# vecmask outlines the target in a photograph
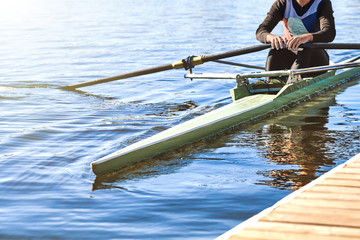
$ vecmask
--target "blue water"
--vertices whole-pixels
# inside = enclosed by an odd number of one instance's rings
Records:
[[[235,84],[230,80],[189,80],[183,78],[184,70],[175,70],[83,88],[77,92],[62,91],[57,87],[159,65],[171,63],[191,55],[208,55],[232,50],[257,44],[254,32],[273,2],[268,0],[248,1],[201,1],[77,0],[13,0],[0,2],[0,239],[210,239],[214,238],[279,200],[286,195],[359,152],[360,104],[360,83],[354,82],[343,86],[283,114],[237,130],[202,144],[198,144],[158,158],[143,162],[107,178],[95,177],[89,166],[91,162],[118,149],[230,102],[229,91]],[[336,42],[358,42],[360,1],[355,0],[333,1],[337,26]],[[195,68],[196,72],[241,72],[254,70],[208,63]],[[263,52],[240,56],[230,60],[262,66],[267,54]],[[328,52],[334,62],[358,55],[358,50],[333,50]]]

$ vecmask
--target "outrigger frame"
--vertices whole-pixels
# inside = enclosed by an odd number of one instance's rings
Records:
[[[222,73],[211,73],[201,74],[191,73],[184,76],[185,78],[198,79],[236,79],[239,84],[246,83],[245,79],[252,78],[272,77],[276,77],[289,76],[289,80],[288,80],[287,84],[293,83],[294,76],[304,74],[320,72],[340,69],[344,69],[358,67],[360,66],[360,62],[355,62],[360,58],[356,56],[351,62],[335,64],[316,67],[299,69],[286,70],[268,71],[260,72],[242,73],[238,74]]]

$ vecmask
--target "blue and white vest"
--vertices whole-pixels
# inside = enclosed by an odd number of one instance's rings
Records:
[[[286,0],[286,7],[284,15],[284,18],[287,18],[287,26],[290,31],[294,36],[296,35],[300,35],[308,33],[312,33],[316,32],[320,30],[319,21],[317,18],[317,10],[319,5],[322,0],[315,0],[314,2],[309,9],[303,16],[299,16],[294,9],[292,0]]]

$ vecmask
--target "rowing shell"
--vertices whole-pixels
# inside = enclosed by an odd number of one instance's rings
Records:
[[[143,140],[128,146],[91,163],[91,167],[94,173],[98,175],[109,173],[143,160],[152,158],[185,145],[193,143],[222,133],[244,124],[266,118],[278,112],[289,108],[310,97],[318,94],[325,90],[355,79],[360,78],[360,67],[355,67],[335,75],[335,70],[329,71],[317,77],[304,80],[283,86],[277,93],[253,93],[251,89],[246,85],[239,85],[231,91],[234,102],[208,113],[183,123]]]

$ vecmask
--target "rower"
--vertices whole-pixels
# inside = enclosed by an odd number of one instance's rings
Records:
[[[325,65],[329,65],[329,56],[324,49],[300,49],[299,46],[309,42],[332,42],[336,34],[332,5],[330,0],[276,0],[273,4],[264,21],[261,23],[256,32],[256,37],[260,42],[267,43],[271,43],[271,48],[268,55],[265,68],[268,71],[290,69],[298,69]],[[281,20],[284,28],[284,36],[278,36],[270,33]],[[312,77],[321,74],[321,72],[313,74],[303,74],[302,77]],[[270,77],[266,79],[270,82]],[[283,42],[287,46],[285,48]]]

